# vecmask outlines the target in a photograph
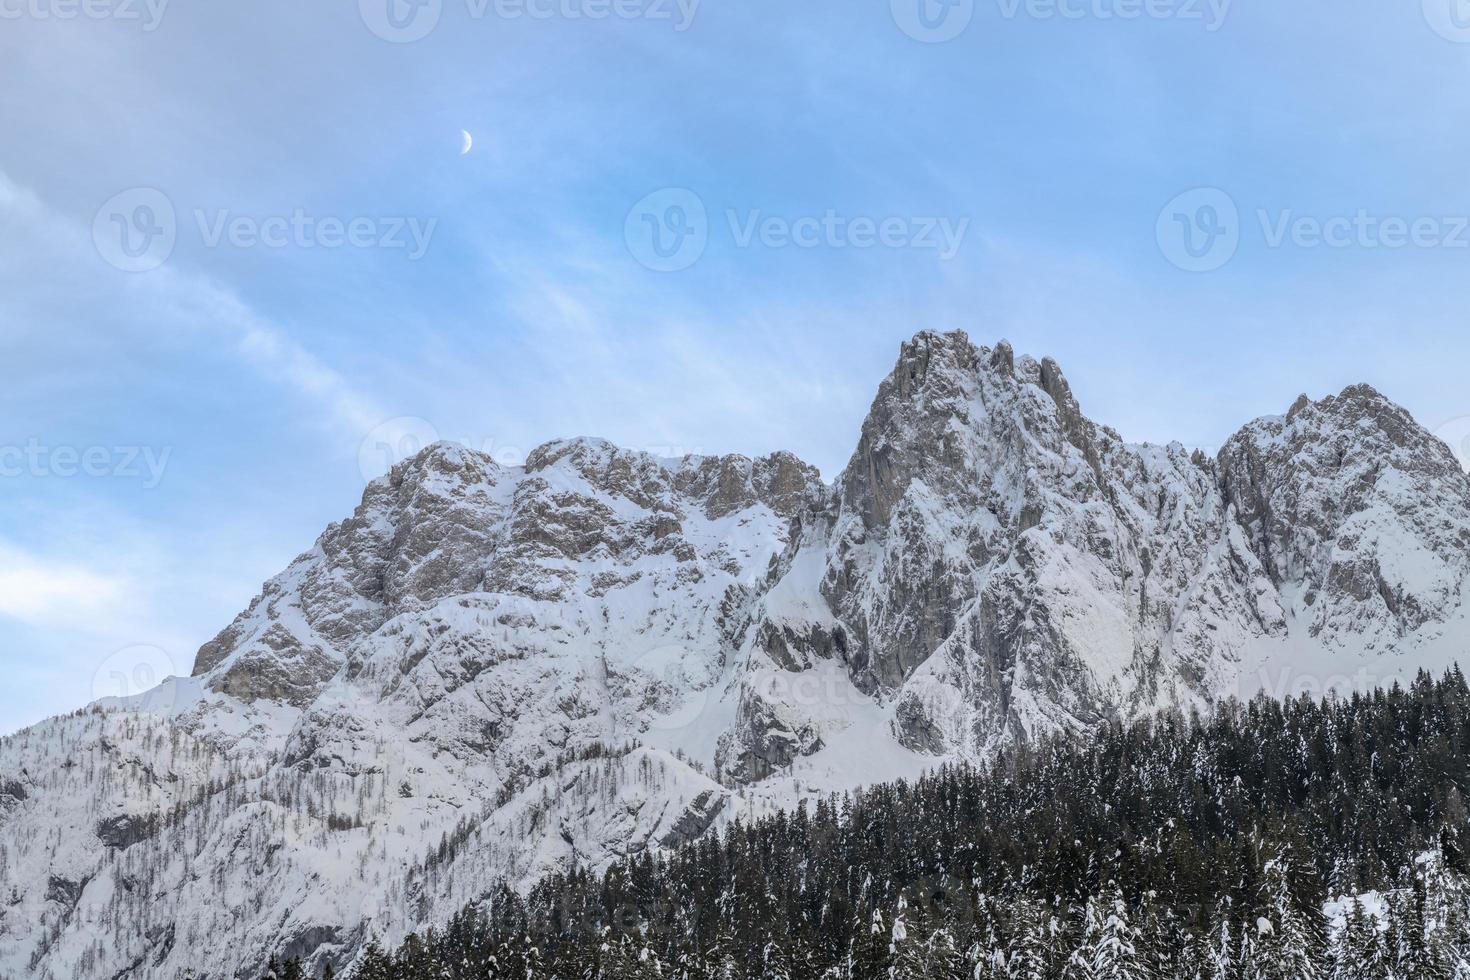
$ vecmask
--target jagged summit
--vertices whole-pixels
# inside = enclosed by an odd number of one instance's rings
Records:
[[[1374,389],[1361,385],[1247,424],[1211,459],[1178,445],[1134,445],[1087,417],[1056,361],[973,344],[963,332],[924,332],[903,343],[893,370],[881,381],[847,467],[829,484],[794,455],[661,457],[590,438],[546,442],[515,467],[455,444],[433,444],[369,485],[352,515],[331,526],[198,654],[192,675],[135,704],[108,703],[0,741],[0,863],[15,888],[0,919],[0,974],[52,978],[226,974],[277,952],[341,966],[375,933],[389,941],[446,915],[502,879],[521,886],[552,866],[592,865],[676,844],[771,806],[989,753],[1040,733],[1250,693],[1370,686],[1453,661],[1470,635],[1463,601],[1470,568],[1470,482],[1447,447]]]

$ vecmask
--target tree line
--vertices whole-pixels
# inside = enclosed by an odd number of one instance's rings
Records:
[[[1438,679],[1422,673],[1413,684],[1339,699],[1229,702],[1205,714],[1173,712],[1008,749],[982,765],[945,765],[915,780],[879,785],[726,828],[668,853],[637,855],[601,871],[577,867],[549,876],[524,895],[504,887],[390,951],[371,943],[348,972],[352,980],[654,980],[1468,980],[1470,974],[1470,868],[1461,841],[1467,816],[1463,790],[1470,775],[1470,690],[1457,667]],[[256,976],[305,977],[298,963],[272,964]]]

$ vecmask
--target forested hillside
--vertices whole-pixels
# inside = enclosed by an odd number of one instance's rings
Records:
[[[637,922],[665,965],[684,959],[679,941],[748,972],[776,937],[822,936],[802,970],[824,969],[850,953],[849,931],[892,939],[900,891],[913,892],[901,932],[920,936],[950,916],[963,953],[979,948],[964,923],[982,894],[999,941],[1015,933],[1013,896],[1046,902],[1059,930],[1116,880],[1142,929],[1164,908],[1201,933],[1223,892],[1238,927],[1278,845],[1295,877],[1314,870],[1322,892],[1392,879],[1453,802],[1399,781],[1418,777],[1438,795],[1454,784],[1435,772],[1362,771],[1348,717],[1293,707],[1305,739],[1269,742],[1271,718],[1154,721],[1156,728],[1097,730],[1270,690],[1296,694],[1302,681],[1340,675],[1343,691],[1449,669],[1470,639],[1470,480],[1447,444],[1366,384],[1245,424],[1216,454],[1131,442],[1086,415],[1058,363],[952,333],[919,332],[880,382],[847,466],[830,481],[794,455],[665,455],[587,438],[547,441],[514,463],[457,443],[431,443],[367,484],[356,509],[328,527],[197,653],[191,674],[0,739],[0,977],[46,980],[170,980],[255,974],[273,953],[319,972],[358,963],[372,935],[391,948],[505,887],[525,897],[547,875],[579,872],[599,881],[545,882],[539,903],[605,904],[623,888],[605,872],[641,876]],[[1372,776],[1391,792],[1331,798],[1333,765],[1351,782]],[[714,831],[725,850],[710,880],[710,855],[682,849]],[[747,882],[778,853],[793,881]],[[562,955],[557,920],[536,930],[544,957]],[[518,918],[510,902],[493,902],[499,931]],[[913,886],[941,872],[933,901]],[[1356,708],[1376,725],[1393,706]],[[752,824],[783,809],[787,825]],[[1392,793],[1421,802],[1406,816]]]
[[[1422,980],[1470,975],[1464,788],[1470,749],[1470,692],[1458,668],[1436,682],[1423,674],[1413,686],[1340,701],[1269,700],[1226,705],[1206,719],[1171,715],[1001,754],[990,767],[945,767],[915,782],[884,785],[729,829],[661,857],[639,855],[599,876],[578,871],[546,878],[526,897],[504,890],[389,954],[371,946],[352,975],[360,980],[439,978],[914,978],[1000,980],[1152,978],[1295,980],[1317,977]],[[300,975],[294,966],[274,967],[282,977]]]

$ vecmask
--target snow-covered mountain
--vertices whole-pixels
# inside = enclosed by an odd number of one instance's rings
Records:
[[[1029,734],[1238,694],[1371,686],[1452,662],[1470,631],[1461,597],[1470,571],[1470,484],[1451,451],[1380,394],[1362,385],[1244,427],[1213,460],[1181,446],[1132,445],[1084,416],[1057,364],[973,345],[963,333],[919,333],[881,385],[848,468],[830,485],[794,456],[661,459],[589,439],[547,443],[515,469],[455,445],[434,445],[370,485],[353,516],[331,527],[198,655],[193,673],[134,700],[104,702],[0,740],[0,977],[103,978],[230,974],[275,952],[344,964],[373,933],[389,940],[446,916],[502,879],[519,885],[571,860],[593,865],[691,839],[730,820],[814,794],[915,773],[948,758],[979,758]]]

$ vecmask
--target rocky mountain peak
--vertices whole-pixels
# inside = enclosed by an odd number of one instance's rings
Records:
[[[1256,555],[1275,582],[1299,596],[1297,613],[1315,636],[1339,640],[1350,637],[1372,649],[1383,649],[1444,618],[1458,603],[1470,563],[1470,484],[1449,447],[1418,424],[1407,411],[1364,383],[1316,401],[1301,397],[1285,415],[1253,421],[1228,441],[1218,458],[1222,488]]]
[[[993,348],[976,347],[963,331],[944,333],[922,332],[902,345],[895,368],[881,384],[863,425],[857,449],[838,482],[844,500],[861,515],[866,528],[887,525],[895,506],[915,480],[939,494],[965,493],[964,486],[973,483],[976,468],[992,470],[995,464],[1025,472],[1027,459],[1063,451],[1062,442],[1077,450],[1099,488],[1102,482],[1097,426],[1086,419],[1058,363],[1050,358],[1018,357],[1004,339]]]
[[[922,332],[901,345],[899,358],[891,373],[883,380],[862,427],[858,445],[840,480],[845,499],[855,503],[867,527],[886,525],[892,508],[930,458],[947,456],[956,448],[945,436],[952,422],[968,419],[978,384],[979,351],[962,331],[947,333]]]
[[[229,975],[285,946],[341,967],[374,931],[393,941],[494,888],[574,864],[593,868],[693,838],[759,808],[917,773],[943,759],[982,760],[1015,741],[1178,705],[1194,706],[1330,673],[1376,681],[1407,667],[1448,665],[1470,637],[1463,601],[1470,576],[1470,484],[1449,449],[1366,384],[1246,424],[1212,460],[1178,446],[1133,445],[1087,418],[1057,361],[974,345],[963,332],[921,332],[905,343],[880,385],[848,465],[832,486],[792,454],[663,457],[592,438],[548,441],[515,467],[453,443],[433,444],[367,486],[353,514],[330,527],[197,655],[194,679],[174,683],[165,718],[110,704],[48,723],[47,734],[0,741],[0,771],[30,773],[24,796],[0,794],[0,853],[16,886],[0,923],[0,975]],[[174,922],[211,936],[211,943],[172,942]],[[419,862],[426,842],[446,841],[429,869]],[[217,908],[221,881],[243,911]],[[180,831],[149,836],[145,829],[177,820]]]

